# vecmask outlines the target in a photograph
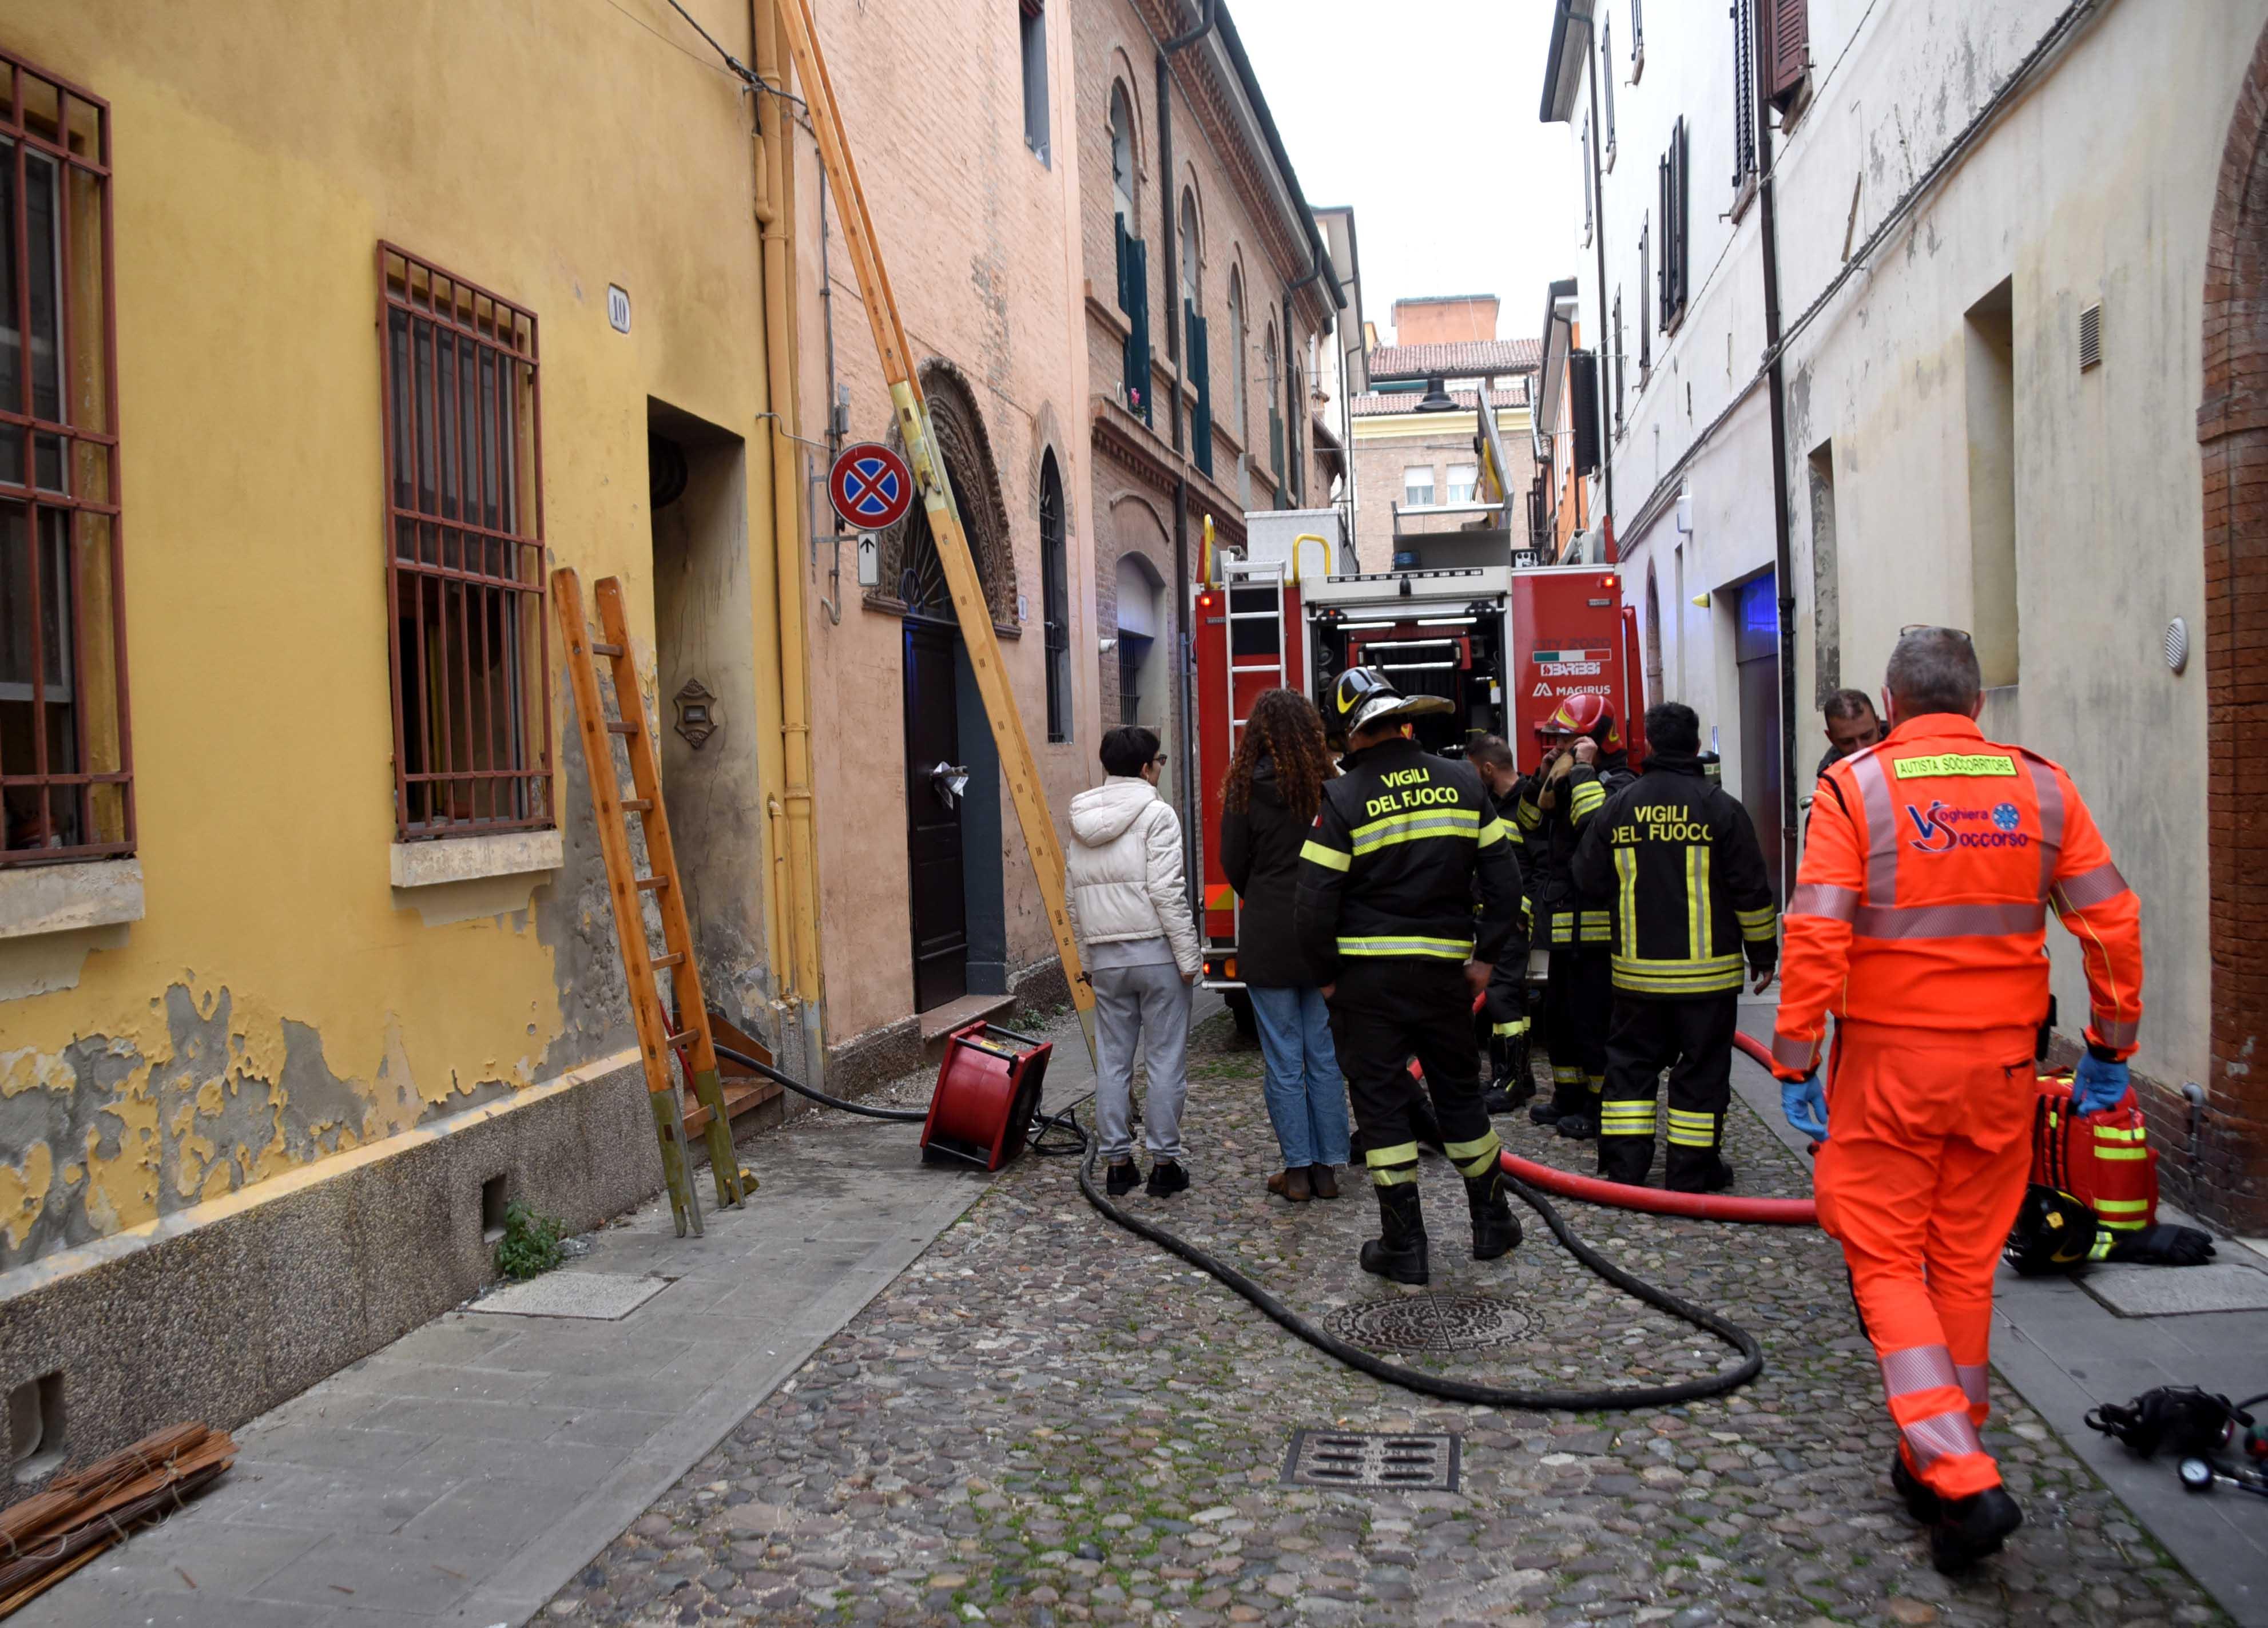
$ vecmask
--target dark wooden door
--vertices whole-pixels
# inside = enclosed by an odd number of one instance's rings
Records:
[[[945,779],[935,772],[939,765],[960,766],[954,633],[950,628],[909,618],[903,624],[904,736],[909,898],[917,1011],[927,1011],[959,998],[967,992],[968,943],[961,822],[958,800],[946,795]]]

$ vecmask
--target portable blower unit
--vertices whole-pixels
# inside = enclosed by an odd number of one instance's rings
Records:
[[[1025,1150],[1032,1121],[1038,1109],[1051,1043],[980,1020],[950,1033],[921,1141],[925,1163],[962,1165],[995,1172]]]

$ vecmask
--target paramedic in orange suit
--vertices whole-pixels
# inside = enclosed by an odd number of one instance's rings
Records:
[[[1993,1273],[2026,1187],[2035,1094],[2034,1040],[2050,1002],[2043,922],[2051,908],[2080,943],[2092,1005],[2078,1087],[2095,1108],[2122,1099],[2140,1012],[2139,909],[2072,781],[2058,765],[2021,748],[1986,741],[1974,722],[1983,700],[1977,658],[1966,632],[1926,627],[1901,637],[1887,673],[1888,739],[1834,764],[1820,785],[1797,886],[1786,910],[1782,984],[1772,1053],[1788,1118],[1818,1142],[1815,1184],[1822,1227],[1841,1242],[1901,1440],[1891,1476],[1916,1519],[1928,1526],[1937,1569],[1953,1573],[1996,1551],[2023,1519],[1982,1444]],[[1823,1094],[1816,1075],[1829,1013],[1838,1020]]]

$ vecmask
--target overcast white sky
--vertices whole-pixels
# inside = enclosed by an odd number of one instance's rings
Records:
[[[1490,292],[1500,296],[1499,337],[1535,337],[1549,282],[1580,273],[1575,136],[1567,126],[1536,120],[1553,0],[1231,0],[1230,8],[1310,204],[1353,206],[1367,317],[1390,343],[1391,304],[1397,298]]]

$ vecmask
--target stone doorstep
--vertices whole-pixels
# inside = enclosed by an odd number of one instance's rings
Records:
[[[1013,1007],[1017,998],[1013,993],[971,994],[919,1014],[919,1034],[924,1047],[941,1040],[953,1030],[976,1020],[992,1018]]]

